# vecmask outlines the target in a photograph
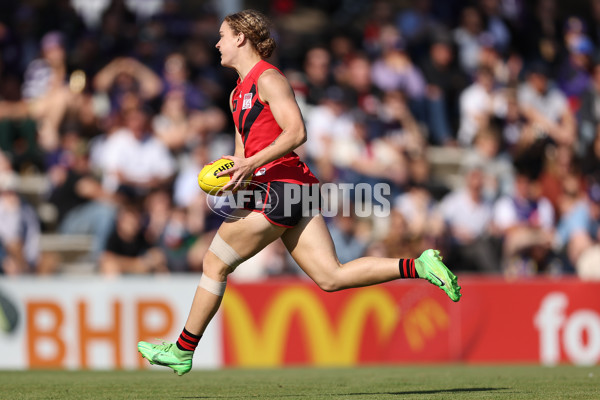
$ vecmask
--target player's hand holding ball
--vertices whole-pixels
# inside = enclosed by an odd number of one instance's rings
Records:
[[[234,192],[248,186],[252,178],[252,174],[253,170],[248,168],[247,163],[244,163],[244,158],[232,156],[224,156],[224,157],[205,165],[198,175],[198,183],[201,189],[208,194],[220,196],[229,191]]]

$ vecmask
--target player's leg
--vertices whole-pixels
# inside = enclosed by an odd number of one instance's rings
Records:
[[[359,258],[342,265],[337,258],[334,245],[326,225],[321,215],[309,218],[303,218],[297,226],[286,231],[282,236],[282,240],[290,253],[299,265],[324,291],[335,291],[355,287],[366,286],[389,281],[400,278],[425,278],[446,292],[453,301],[458,301],[460,297],[460,288],[457,284],[455,276],[446,267],[442,262],[438,250],[427,250],[417,259],[400,259],[369,257]]]
[[[262,214],[244,210],[240,210],[235,213],[234,217],[224,222],[219,229],[216,236],[204,258],[202,282],[197,289],[187,321],[184,328],[195,335],[201,335],[219,307],[224,291],[227,276],[242,262],[253,256],[269,244],[281,236],[285,228],[271,224]]]
[[[221,225],[203,261],[203,274],[196,290],[190,311],[184,329],[176,343],[165,343],[158,345],[145,342],[138,342],[138,351],[153,364],[168,366],[180,375],[187,373],[191,369],[193,353],[205,329],[219,308],[225,289],[227,276],[243,261],[251,257],[270,243],[282,235],[285,228],[271,224],[263,215],[245,210],[237,210],[232,217]]]

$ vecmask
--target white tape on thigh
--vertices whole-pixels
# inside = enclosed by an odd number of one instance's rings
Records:
[[[210,278],[204,274],[202,274],[199,284],[199,286],[203,288],[209,292],[221,297],[224,295],[226,287],[226,282],[221,282],[214,280]]]
[[[213,239],[209,248],[209,250],[214,254],[228,266],[234,269],[241,263],[244,261],[232,247],[228,243],[223,240],[221,236],[217,233]]]

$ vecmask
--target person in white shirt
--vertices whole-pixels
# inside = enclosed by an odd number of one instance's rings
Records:
[[[114,192],[119,188],[126,187],[133,191],[135,195],[143,196],[151,190],[168,182],[175,173],[175,161],[168,150],[161,141],[156,138],[149,129],[148,116],[143,109],[134,109],[126,112],[124,118],[124,127],[114,133],[107,139],[103,153],[103,186],[108,190]]]
[[[480,67],[477,72],[475,82],[466,88],[461,94],[459,99],[460,111],[460,124],[458,134],[458,140],[461,145],[466,147],[471,145],[477,133],[488,125],[491,117],[496,116],[500,117],[506,114],[507,107],[505,98],[501,93],[494,90],[494,75],[492,70],[487,67]]]
[[[498,272],[500,266],[499,257],[493,256],[498,252],[496,246],[497,242],[491,234],[491,228],[493,205],[492,201],[484,196],[484,191],[486,176],[484,163],[472,159],[463,166],[465,174],[464,186],[456,188],[442,199],[439,206],[439,210],[448,231],[451,251],[448,258],[454,260],[455,265],[472,272],[482,272],[491,273]]]

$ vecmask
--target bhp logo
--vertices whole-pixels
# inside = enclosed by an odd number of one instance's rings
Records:
[[[546,365],[554,365],[560,362],[562,349],[569,360],[578,365],[595,365],[600,359],[600,313],[590,309],[578,309],[569,315],[565,312],[569,302],[567,295],[561,292],[551,292],[544,297],[534,318],[534,324],[539,332],[540,354],[540,361]]]

